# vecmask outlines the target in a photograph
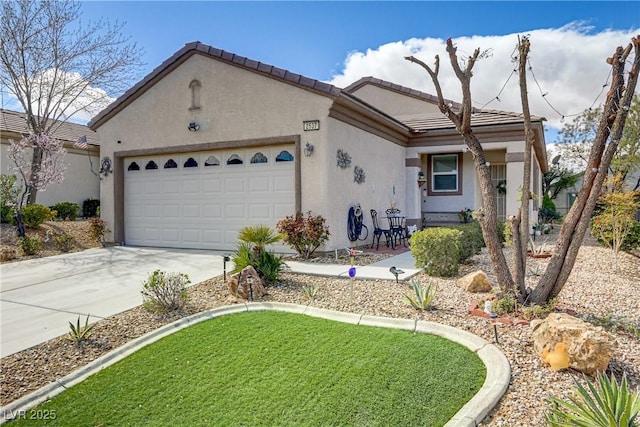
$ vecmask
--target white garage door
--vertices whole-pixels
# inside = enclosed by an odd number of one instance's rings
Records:
[[[179,154],[125,158],[125,243],[129,245],[181,248],[235,250],[237,246],[238,231],[245,226],[256,225],[266,225],[274,228],[278,220],[295,213],[293,145]]]

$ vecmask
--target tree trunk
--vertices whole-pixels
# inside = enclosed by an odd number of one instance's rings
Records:
[[[26,183],[28,193],[26,203],[27,205],[34,204],[36,200],[38,188],[33,184],[38,181],[36,178],[39,174],[42,162],[43,154],[43,150],[37,146],[33,148],[31,168],[31,179],[29,183]]]
[[[524,165],[521,201],[521,205],[519,211],[520,220],[518,221],[519,227],[518,232],[520,238],[514,241],[515,281],[517,285],[521,298],[525,298],[526,292],[525,278],[527,257],[526,255],[529,236],[529,207],[531,194],[532,148],[534,137],[531,122],[531,117],[529,109],[526,76],[526,66],[530,45],[528,38],[524,37],[519,40],[518,48],[519,52],[519,77],[521,98],[521,102],[523,110],[525,133]]]
[[[478,181],[480,185],[482,197],[482,212],[478,219],[480,223],[485,242],[499,286],[504,293],[513,293],[514,288],[514,284],[505,255],[503,251],[502,245],[498,237],[497,224],[497,214],[496,191],[491,178],[490,168],[487,164],[482,147],[476,136],[469,129],[468,133],[464,135],[465,141],[469,147],[474,159]]]
[[[531,296],[531,302],[542,305],[558,295],[569,277],[585,234],[588,229],[591,216],[613,157],[616,152],[637,83],[640,64],[640,57],[639,53],[640,41],[635,37],[632,43],[626,49],[618,48],[613,57],[606,60],[613,67],[613,80],[591,150],[587,168],[584,175],[583,185],[563,224],[552,256],[546,271]],[[634,50],[634,58],[626,87],[624,80],[624,67],[632,46]]]
[[[451,65],[461,85],[463,98],[460,112],[454,112],[445,101],[438,78],[439,68],[439,55],[435,56],[435,65],[433,69],[418,59],[412,56],[404,58],[423,67],[430,75],[435,87],[438,99],[438,106],[441,112],[450,119],[463,138],[473,157],[478,181],[481,189],[482,199],[482,211],[478,219],[480,223],[485,242],[499,286],[505,292],[513,292],[513,280],[498,237],[497,224],[496,190],[493,185],[489,168],[482,145],[471,129],[471,116],[472,112],[470,84],[473,67],[481,54],[478,48],[468,59],[464,71],[460,66],[457,59],[456,48],[449,38],[446,43]]]

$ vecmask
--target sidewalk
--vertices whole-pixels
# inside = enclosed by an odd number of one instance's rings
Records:
[[[415,267],[415,261],[410,251],[407,251],[402,253],[372,264],[361,266],[357,265],[357,256],[356,259],[356,279],[385,280],[395,280],[396,276],[389,271],[392,266],[404,272],[398,275],[398,280],[405,281],[422,271],[422,270]],[[296,261],[287,261],[286,264],[292,272],[312,275],[342,277],[349,278],[348,272],[351,265],[307,263]]]

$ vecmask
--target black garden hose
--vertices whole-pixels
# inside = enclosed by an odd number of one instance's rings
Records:
[[[349,208],[348,217],[347,229],[348,235],[349,240],[353,242],[359,240],[357,239],[364,240],[368,237],[368,229],[363,223],[363,216],[362,211],[359,204]],[[365,232],[362,237],[363,232],[363,228]]]

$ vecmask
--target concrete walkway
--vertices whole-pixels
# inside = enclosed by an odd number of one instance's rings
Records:
[[[366,266],[357,266],[357,256],[355,260],[356,266],[356,279],[389,280],[396,280],[395,275],[389,271],[392,266],[405,272],[398,275],[398,280],[407,280],[418,273],[423,270],[415,268],[415,261],[410,251],[407,251],[400,254]],[[293,261],[287,261],[287,265],[291,271],[298,273],[323,276],[344,277],[348,278],[349,265],[330,264],[308,263]]]
[[[65,334],[69,331],[68,321],[76,322],[79,315],[83,324],[88,315],[91,323],[138,306],[142,303],[141,283],[156,269],[187,274],[194,284],[223,274],[223,252],[122,246],[98,248],[75,253],[4,264],[0,264],[0,357],[4,357]],[[398,276],[400,280],[405,280],[419,272],[409,251],[368,266],[356,266],[356,278],[395,280],[395,276],[388,270],[392,265],[406,272]],[[286,263],[291,272],[324,276],[347,277],[350,265],[317,264],[290,261]],[[233,264],[227,262],[227,271],[233,270]]]
[[[147,248],[117,246],[106,248],[98,248],[75,253],[4,264],[0,264],[0,357],[4,357],[65,334],[69,331],[68,321],[76,322],[79,315],[83,324],[88,314],[90,323],[136,307],[142,303],[141,283],[155,270],[186,273],[193,284],[223,274],[223,260],[221,254],[208,251]]]

